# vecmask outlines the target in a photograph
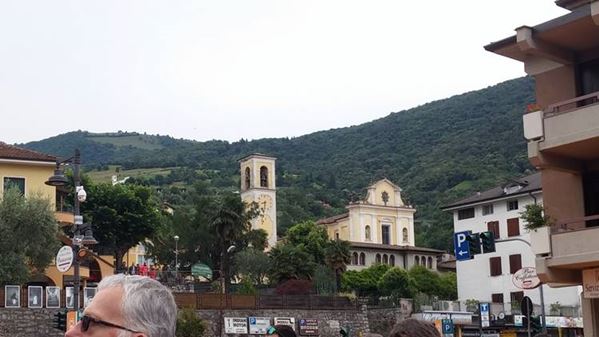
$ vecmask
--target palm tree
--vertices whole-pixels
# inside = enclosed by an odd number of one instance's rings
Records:
[[[341,275],[346,269],[347,264],[349,264],[351,260],[350,249],[350,245],[348,241],[338,240],[331,240],[328,244],[325,249],[325,260],[327,265],[333,270],[335,274],[337,291],[339,291],[341,287]]]

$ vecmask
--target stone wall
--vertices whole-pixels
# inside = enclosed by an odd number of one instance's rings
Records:
[[[60,309],[44,309],[14,308],[0,308],[0,337],[61,337],[65,333],[52,328],[54,315]]]
[[[197,311],[199,317],[208,322],[207,337],[226,336],[233,336],[231,335],[224,335],[224,331],[221,332],[224,317],[247,317],[251,316],[260,317],[269,317],[272,319],[275,317],[294,317],[296,321],[296,332],[298,328],[297,325],[300,319],[318,319],[320,336],[329,337],[336,337],[340,336],[338,326],[350,327],[352,336],[358,336],[358,332],[366,333],[370,332],[369,327],[368,316],[365,305],[361,310],[309,310],[291,309],[247,310],[203,310]]]
[[[361,333],[366,336],[371,332],[371,324],[375,327],[373,331],[387,337],[386,327],[392,326],[397,320],[404,317],[401,308],[369,309],[363,304],[360,309],[348,310],[311,310],[289,309],[235,310],[197,310],[198,316],[207,322],[208,326],[206,337],[229,336],[233,335],[220,334],[222,326],[218,323],[223,321],[223,317],[247,317],[251,316],[262,317],[294,317],[297,323],[302,318],[319,320],[319,328],[320,336],[327,337],[339,337],[339,326],[350,327],[352,337],[357,336]],[[59,309],[36,309],[22,308],[12,309],[0,308],[0,337],[62,337],[64,333],[52,328],[54,315]]]

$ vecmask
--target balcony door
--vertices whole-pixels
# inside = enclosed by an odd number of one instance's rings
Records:
[[[588,173],[583,174],[583,188],[585,208],[585,215],[588,216],[599,215],[599,171],[586,172]],[[592,227],[599,226],[599,220],[591,220],[586,222],[586,227]]]

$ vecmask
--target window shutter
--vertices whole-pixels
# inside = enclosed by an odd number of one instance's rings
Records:
[[[501,257],[493,257],[489,259],[490,265],[490,276],[498,276],[502,274],[501,261]]]
[[[500,235],[499,230],[499,221],[491,221],[487,223],[487,230],[493,232],[494,236],[495,239],[499,239]]]
[[[521,257],[521,255],[519,254],[509,255],[510,270],[510,274],[513,274],[522,268]]]
[[[519,220],[519,218],[510,218],[512,219],[507,219],[508,231],[508,237],[516,236],[520,235]]]

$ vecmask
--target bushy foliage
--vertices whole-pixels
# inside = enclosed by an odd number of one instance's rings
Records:
[[[251,284],[259,285],[263,283],[268,273],[270,262],[268,255],[261,250],[256,249],[252,247],[253,248],[246,248],[234,256],[234,269],[235,273],[241,275],[243,279]]]
[[[270,261],[269,278],[272,282],[277,283],[293,279],[310,279],[314,273],[316,266],[310,255],[301,248],[287,244],[278,244],[277,246],[273,247],[269,253]]]
[[[323,265],[321,265],[316,268],[313,280],[314,282],[317,293],[323,295],[329,295],[337,293],[336,279],[336,275],[334,271]]]
[[[312,281],[303,279],[303,280],[294,279],[290,279],[278,285],[275,291],[277,295],[307,295],[313,293],[313,285]]]
[[[58,232],[58,226],[50,205],[50,201],[38,195],[31,195],[26,198],[22,196],[17,189],[7,189],[4,193],[0,202],[0,285],[11,284],[18,284],[26,282],[32,275],[43,274],[44,270],[53,260],[59,247]]]
[[[378,282],[378,286],[383,296],[384,295],[390,296],[396,299],[403,298],[411,298],[416,292],[416,286],[414,281],[407,271],[398,267],[393,267],[386,272]]]
[[[204,322],[199,318],[194,310],[190,308],[186,308],[179,310],[177,319],[176,330],[176,337],[204,337],[206,330],[206,326]]]
[[[343,274],[342,279],[342,289],[355,292],[360,296],[372,296],[379,295],[378,283],[382,277],[390,268],[388,265],[380,264],[376,264],[360,271],[348,271]]]
[[[441,274],[430,270],[423,266],[414,266],[409,270],[409,274],[414,281],[415,288],[417,292],[432,296],[442,300],[455,300],[457,297],[457,281],[455,273],[450,272]]]

